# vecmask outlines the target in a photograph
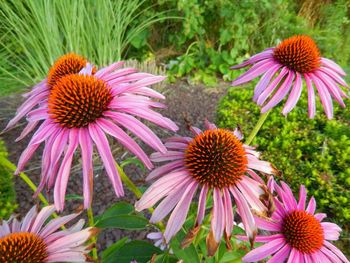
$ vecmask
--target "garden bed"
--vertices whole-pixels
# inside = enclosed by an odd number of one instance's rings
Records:
[[[215,119],[216,107],[220,98],[225,94],[229,84],[223,83],[215,88],[208,88],[202,85],[191,85],[184,81],[179,81],[175,84],[170,84],[162,88],[162,92],[167,98],[165,104],[169,107],[161,112],[165,114],[164,115],[175,121],[180,128],[179,133],[183,134],[187,132],[187,126],[188,122],[197,127],[203,127],[203,122],[205,118],[214,121]],[[102,170],[95,170],[94,187],[93,210],[95,214],[100,214],[104,211],[112,204],[118,201],[123,200],[132,204],[137,200],[131,192],[126,189],[126,194],[124,198],[120,199],[116,198],[109,180]],[[24,126],[20,126],[9,132],[2,134],[1,138],[5,143],[9,152],[9,158],[15,164],[18,160],[20,155],[25,148],[31,136],[30,135],[18,143],[13,142],[19,135]],[[19,177],[15,177],[15,188],[19,207],[16,211],[22,216],[38,201],[32,198],[33,193],[29,188]],[[103,249],[123,237],[128,236],[132,239],[146,239],[146,231],[126,231],[113,229],[115,230],[111,230],[103,231],[99,238],[98,245]],[[19,93],[11,96],[1,98],[0,102],[1,112],[0,129],[2,130],[13,115],[23,99]],[[40,159],[41,151],[38,151],[26,167],[26,173],[34,182],[37,186],[40,178]],[[82,194],[82,178],[78,167],[77,171],[72,174],[68,184],[67,194]],[[140,185],[144,185],[144,179],[147,174],[134,165],[129,165],[126,169],[126,174],[130,176],[134,181]],[[65,210],[69,212],[73,211],[78,208],[82,201],[69,201]],[[167,131],[156,128],[155,131],[160,138],[165,138],[173,134]],[[116,146],[115,149],[116,153],[114,156],[118,159],[126,152]],[[146,147],[147,153],[151,153],[150,148]]]

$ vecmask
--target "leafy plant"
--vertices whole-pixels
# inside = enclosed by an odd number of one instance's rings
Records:
[[[300,14],[304,1],[291,1],[275,0],[271,1],[189,0],[172,0],[168,1],[160,0],[154,0],[159,6],[155,11],[166,10],[171,10],[173,16],[182,16],[182,20],[163,21],[154,25],[147,38],[148,44],[135,50],[132,55],[137,56],[144,56],[151,47],[158,59],[168,59],[169,75],[170,80],[174,81],[178,78],[186,76],[192,82],[201,82],[210,86],[215,85],[218,77],[230,80],[236,77],[238,73],[228,68],[233,65],[241,62],[252,55],[263,50],[268,47],[277,45],[281,40],[295,34],[308,34],[316,40],[320,47],[323,55],[332,58],[345,67],[349,64],[350,56],[349,33],[349,0],[338,0],[331,3],[323,0],[317,19],[311,24],[307,16]],[[321,1],[313,1],[317,3]]]
[[[5,147],[3,141],[0,141],[0,219],[4,218],[7,219],[16,208],[17,207],[15,191],[14,187],[13,178],[12,172],[7,169],[5,165],[1,164],[7,160],[7,152]]]
[[[282,107],[278,107],[271,112],[259,133],[253,142],[263,154],[263,158],[274,164],[283,174],[281,179],[286,180],[293,188],[294,192],[298,192],[299,185],[304,184],[308,190],[309,194],[315,196],[320,210],[327,212],[328,216],[342,225],[348,225],[350,218],[350,210],[349,206],[350,194],[348,190],[350,186],[350,171],[349,167],[350,161],[350,110],[335,108],[335,119],[330,121],[326,119],[325,115],[319,108],[315,119],[311,120],[307,118],[307,100],[304,96],[295,109],[285,117],[280,112]],[[247,136],[252,129],[260,115],[260,110],[252,101],[253,90],[246,88],[241,89],[233,89],[223,98],[219,104],[217,113],[218,123],[221,127],[233,128],[240,125]]]

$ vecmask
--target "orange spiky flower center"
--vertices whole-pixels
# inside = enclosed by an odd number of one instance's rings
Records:
[[[230,131],[222,129],[216,129],[212,130],[207,130],[195,137],[189,144],[185,153],[185,164],[192,177],[196,179],[201,184],[205,184],[212,188],[217,187],[221,189],[235,184],[240,181],[246,170],[247,164],[248,162],[243,145],[239,139]]]
[[[42,238],[32,233],[26,232],[19,232],[17,233],[12,233],[1,238],[0,239],[0,262],[5,263],[21,262],[40,263],[45,262],[48,255],[47,251],[47,247]]]
[[[322,227],[319,221],[312,215],[303,210],[297,210],[288,214],[283,220],[282,231],[289,245],[295,248],[301,252],[309,254],[314,252],[318,250],[322,247],[324,239],[324,235]]]
[[[86,65],[88,62],[85,58],[79,55],[73,53],[69,53],[69,54],[64,55],[57,59],[54,64],[50,69],[49,71],[47,80],[50,87],[52,88],[56,84],[58,80],[64,76],[71,74],[76,74],[80,72]],[[93,73],[97,72],[96,71],[95,66],[93,69]]]
[[[68,75],[60,79],[53,88],[49,96],[48,103],[48,111],[50,116],[55,122],[60,123],[63,127],[72,128],[80,128],[92,123],[98,118],[102,116],[103,112],[107,110],[109,104],[112,99],[112,95],[110,87],[103,81],[93,76],[83,75]]]
[[[296,71],[300,73],[307,73],[311,72],[320,67],[320,53],[319,49],[313,39],[308,36],[300,35],[302,36],[294,36],[283,41],[274,49],[273,55],[276,60],[290,69]]]

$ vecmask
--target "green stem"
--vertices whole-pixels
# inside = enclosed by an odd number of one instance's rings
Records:
[[[87,209],[88,221],[90,227],[94,227],[94,217],[92,207],[91,207]],[[97,262],[98,258],[97,249],[96,247],[93,247],[92,252],[93,259]],[[97,242],[97,238],[98,237],[94,236],[90,238],[93,244],[96,244]]]
[[[260,115],[260,117],[258,121],[250,134],[245,142],[246,145],[252,144],[251,143],[256,136],[259,131],[264,123],[271,110],[271,109],[266,112]]]
[[[25,173],[21,172],[19,175],[20,178],[31,188],[34,193],[37,191],[37,187],[36,186],[33,182]],[[1,158],[0,163],[6,168],[13,172],[16,170],[16,165],[15,165],[6,158],[2,157]],[[48,206],[49,204],[48,200],[45,197],[41,192],[40,194],[39,192],[38,197],[40,200],[44,205],[44,206]],[[51,215],[55,218],[57,218],[59,217],[56,212]],[[65,229],[65,226],[61,226],[62,229]]]
[[[116,166],[123,182],[126,184],[130,191],[131,190],[135,195],[139,200],[142,196],[142,193],[138,188],[129,178],[125,173],[123,169],[116,163]]]
[[[119,166],[119,165],[116,161],[116,166],[123,182],[135,195],[139,200],[142,196],[142,193],[138,188],[130,179],[125,173],[123,169]],[[163,222],[158,222],[160,223],[155,224],[163,233],[165,229]],[[152,207],[148,209],[150,213],[154,213],[154,209]]]

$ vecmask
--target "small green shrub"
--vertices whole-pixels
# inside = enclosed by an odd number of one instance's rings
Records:
[[[14,188],[13,177],[12,173],[3,165],[2,164],[1,160],[6,160],[7,156],[7,152],[5,147],[2,141],[0,141],[0,219],[4,218],[7,219],[11,214],[17,206],[16,201],[16,197]]]
[[[307,118],[307,101],[305,95],[298,103],[296,108],[285,117],[281,113],[282,106],[273,109],[257,136],[253,141],[251,145],[258,145],[258,150],[263,153],[263,158],[274,164],[282,173],[282,179],[292,186],[294,193],[298,193],[299,184],[304,184],[307,188],[310,195],[314,195],[318,204],[318,208],[327,214],[340,224],[349,224],[350,216],[350,167],[350,109],[335,108],[335,120],[327,120],[322,108],[318,106],[318,111],[315,119],[311,120]],[[255,125],[260,115],[260,109],[252,101],[253,90],[244,88],[230,90],[219,104],[217,113],[218,125],[222,127],[233,128],[240,124],[246,137]]]

